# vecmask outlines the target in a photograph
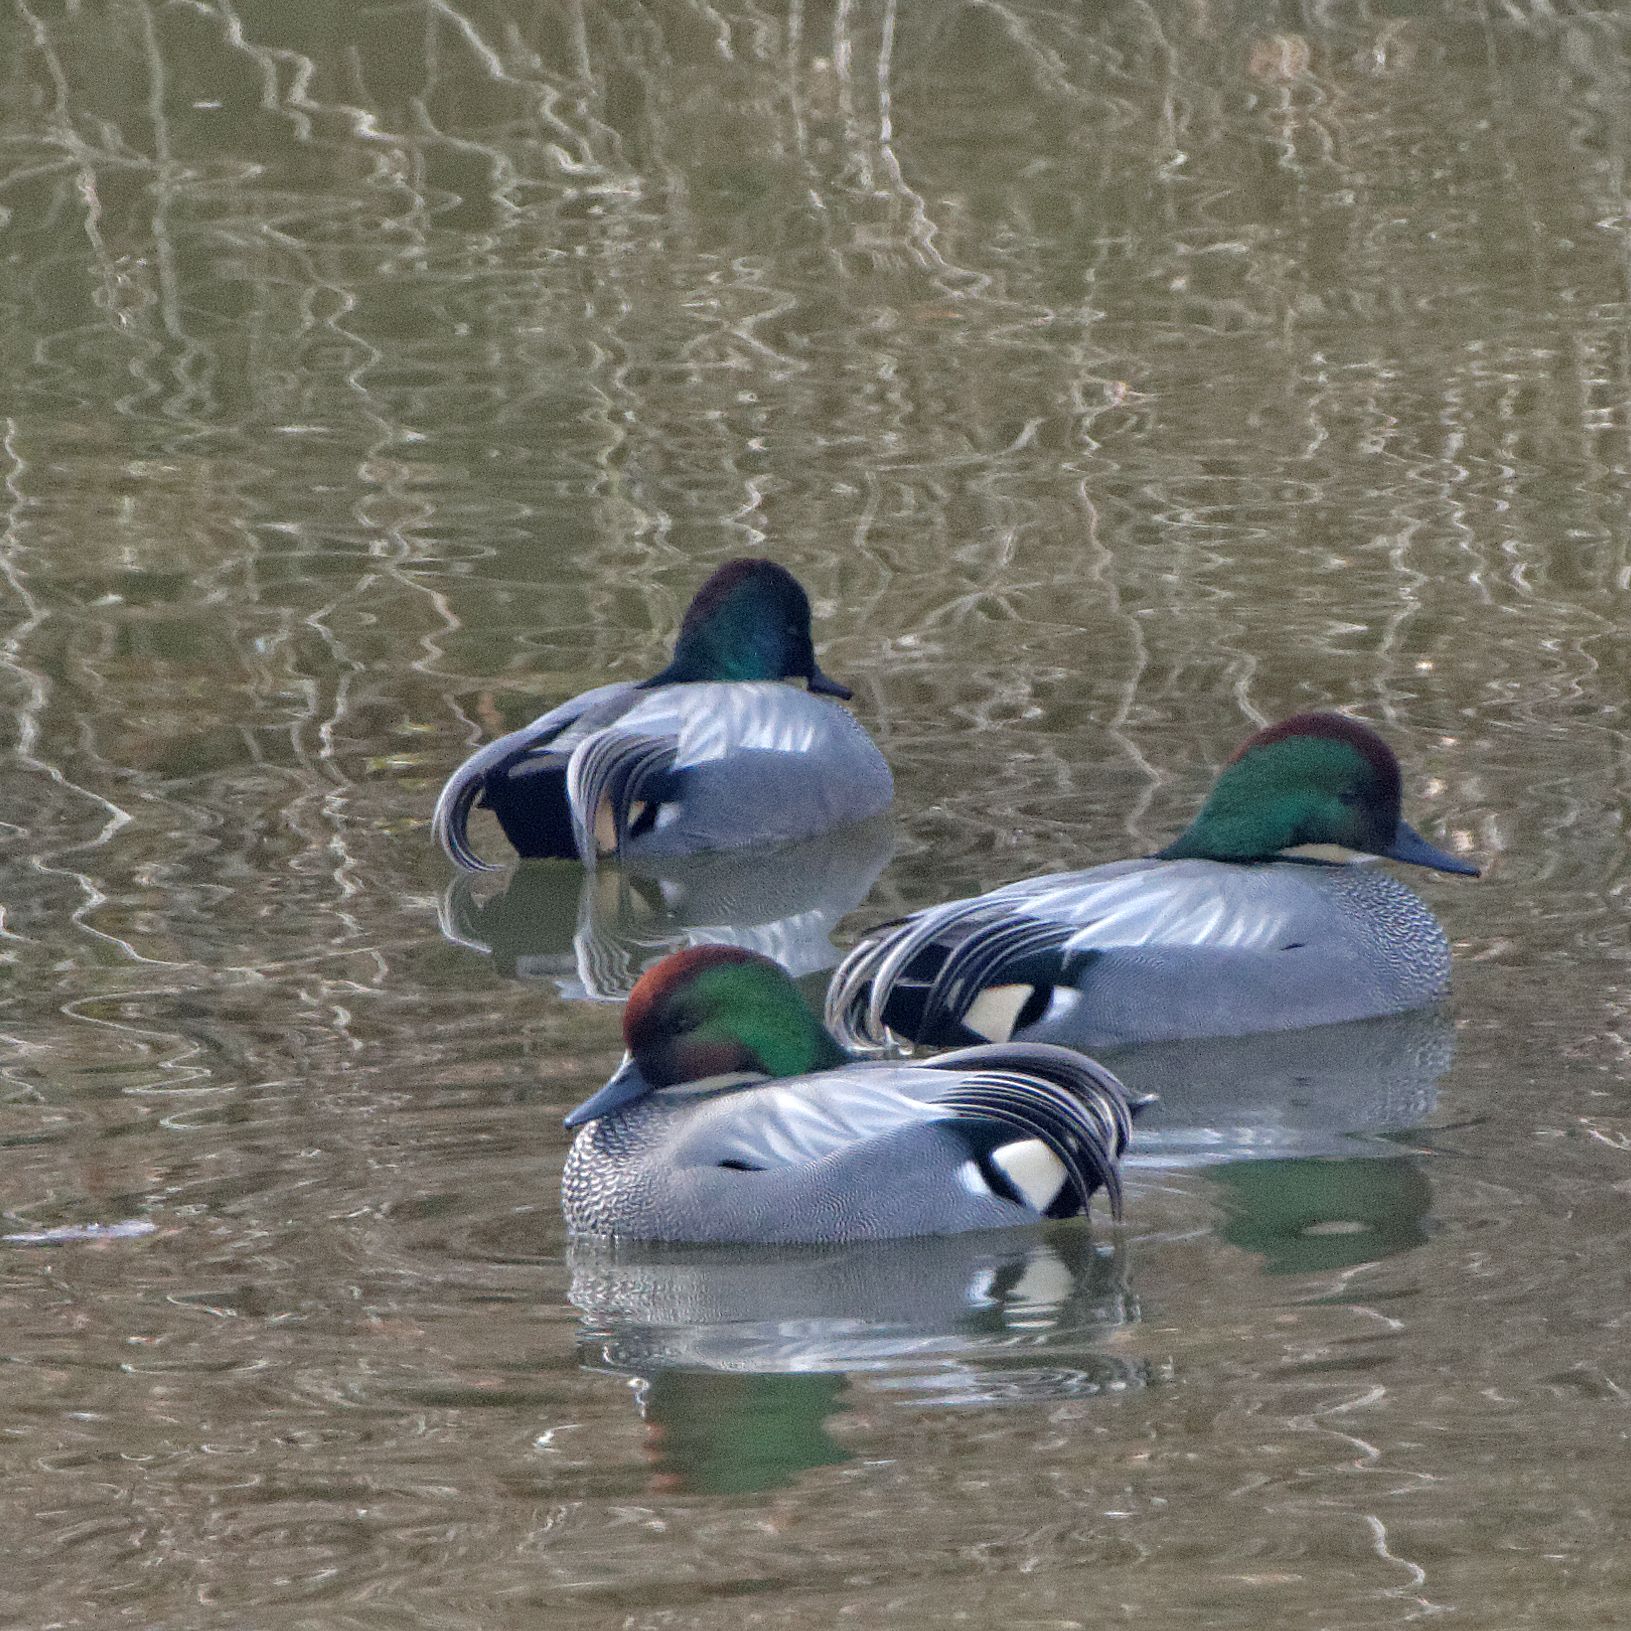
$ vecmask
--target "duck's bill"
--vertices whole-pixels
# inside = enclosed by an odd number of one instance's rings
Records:
[[[626,1056],[620,1067],[601,1089],[566,1115],[564,1125],[569,1128],[575,1128],[600,1118],[654,1091],[654,1087],[645,1077],[631,1057]]]
[[[817,666],[812,666],[807,682],[808,691],[847,700],[853,697],[853,690],[827,675]]]
[[[1433,845],[1406,822],[1400,819],[1392,846],[1381,853],[1387,858],[1445,872],[1476,877],[1480,876],[1480,869],[1474,864],[1451,855]]]

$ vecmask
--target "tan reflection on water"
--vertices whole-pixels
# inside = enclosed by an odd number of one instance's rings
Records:
[[[605,1625],[1389,1626],[1442,1609],[1473,1625],[1615,1624],[1628,1587],[1625,889],[1630,40],[1610,7],[885,4],[335,5],[20,1],[0,39],[1,676],[15,728],[3,794],[2,1234],[140,1221],[152,1230],[0,1246],[8,1405],[2,1450],[6,1620],[29,1625]],[[1256,722],[1311,704],[1361,710],[1399,745],[1416,825],[1491,862],[1481,883],[1424,882],[1459,946],[1455,1056],[1368,1083],[1283,1064],[1179,1107],[1178,1145],[1280,1129],[1269,1162],[1139,1168],[1114,1268],[1072,1236],[862,1271],[860,1301],[763,1312],[759,1328],[614,1302],[580,1312],[554,1206],[562,1113],[616,1057],[616,1010],[571,1000],[711,914],[696,897],[565,906],[547,952],[506,919],[484,954],[438,933],[445,877],[424,830],[436,786],[470,744],[595,681],[649,671],[708,565],[771,551],[811,586],[823,652],[898,770],[896,853],[846,929],[1007,877],[1146,849],[1178,829],[1219,761]]]

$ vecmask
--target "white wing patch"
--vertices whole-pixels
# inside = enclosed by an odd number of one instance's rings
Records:
[[[992,1152],[990,1159],[1003,1173],[1018,1195],[1036,1212],[1044,1212],[1057,1196],[1067,1177],[1066,1167],[1040,1139],[1028,1139],[1002,1145]]]
[[[963,1025],[988,1042],[999,1043],[1011,1040],[1020,1013],[1035,991],[1035,987],[1027,984],[1007,984],[982,988],[963,1018]]]

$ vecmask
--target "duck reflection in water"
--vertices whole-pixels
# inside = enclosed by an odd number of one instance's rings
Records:
[[[1137,1307],[1126,1285],[1124,1256],[1079,1228],[1065,1227],[827,1247],[755,1249],[636,1246],[583,1238],[570,1247],[571,1299],[581,1312],[580,1353],[587,1367],[643,1379],[637,1395],[647,1425],[654,1484],[668,1490],[738,1492],[783,1486],[808,1469],[849,1459],[851,1452],[829,1427],[862,1376],[869,1398],[903,1394],[914,1404],[947,1407],[1090,1397],[1165,1380],[1166,1365],[1129,1352]]]
[[[653,1493],[749,1494],[784,1488],[806,1470],[845,1463],[853,1456],[828,1430],[828,1419],[840,1409],[849,1380],[841,1373],[758,1375],[675,1370],[657,1373],[641,1385],[637,1399],[646,1430],[646,1455],[652,1469],[649,1486]]]
[[[798,978],[832,967],[839,959],[830,934],[866,897],[891,855],[895,835],[886,817],[806,841],[752,854],[717,853],[589,871],[570,863],[538,862],[517,867],[497,894],[481,894],[472,874],[456,875],[442,894],[439,923],[446,939],[492,956],[502,973],[520,979],[551,979],[565,998],[622,1002],[646,967],[673,951],[704,944],[734,945],[772,957]]]
[[[1454,1060],[1454,1028],[1448,1013],[1440,1007],[1379,1019],[1233,1038],[1175,1042],[1104,1052],[1103,1059],[1132,1092],[1159,1095],[1141,1118],[1128,1169],[1207,1165],[1224,1202],[1223,1238],[1262,1256],[1268,1273],[1310,1273],[1340,1269],[1403,1252],[1427,1240],[1432,1196],[1422,1157],[1401,1151],[1400,1138],[1427,1121],[1435,1109],[1437,1084]]]

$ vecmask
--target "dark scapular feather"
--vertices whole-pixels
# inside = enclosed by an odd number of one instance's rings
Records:
[[[983,989],[1016,981],[1049,986],[1067,977],[1070,960],[1061,953],[1073,928],[1018,916],[978,899],[884,927],[849,953],[833,980],[827,1002],[827,1022],[842,1043],[860,1049],[886,1047],[898,1033],[916,1041],[944,1043],[969,1039],[963,1020]]]

